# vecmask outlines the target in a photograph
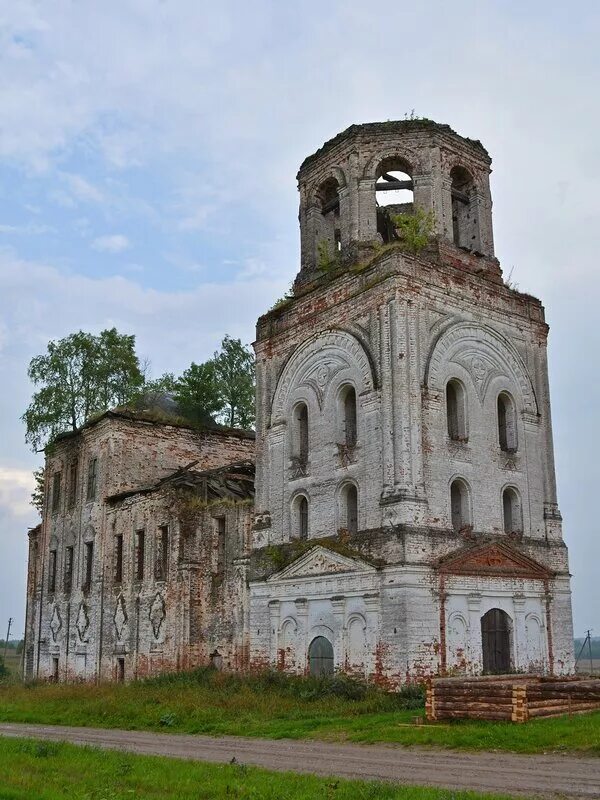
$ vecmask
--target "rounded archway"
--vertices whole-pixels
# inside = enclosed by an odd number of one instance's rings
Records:
[[[482,646],[483,664],[483,672],[487,674],[502,674],[511,672],[511,620],[506,612],[498,608],[491,608],[481,619]]]
[[[333,647],[330,641],[326,637],[318,636],[312,640],[309,649],[309,666],[310,674],[314,676],[332,675],[334,671],[334,658]]]

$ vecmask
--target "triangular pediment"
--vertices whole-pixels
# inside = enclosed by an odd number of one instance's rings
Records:
[[[441,559],[438,563],[438,571],[445,574],[474,575],[480,575],[502,577],[517,577],[539,579],[543,580],[552,577],[552,573],[544,566],[507,543],[501,542],[495,542],[462,548]]]
[[[322,546],[317,545],[283,569],[269,577],[267,581],[276,581],[291,578],[311,577],[322,575],[356,572],[376,572],[376,568],[362,559],[341,554],[328,549]]]

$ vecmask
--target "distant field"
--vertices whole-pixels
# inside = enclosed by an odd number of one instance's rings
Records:
[[[197,673],[181,674],[125,685],[48,684],[28,685],[14,684],[0,687],[0,721],[194,733],[213,735],[239,735],[266,738],[303,738],[370,743],[381,742],[479,750],[499,750],[528,753],[551,751],[571,751],[600,756],[600,713],[533,721],[523,725],[502,722],[456,721],[449,724],[414,724],[415,718],[423,719],[423,708],[405,708],[422,704],[420,696],[400,696],[335,678],[329,682],[306,678],[290,678],[277,673],[245,678],[201,669]]]
[[[582,657],[579,661],[577,665],[576,669],[578,673],[586,674],[590,674],[590,662],[589,658]],[[600,658],[593,658],[591,670],[592,674],[596,674],[600,675]]]
[[[12,676],[17,678],[21,676],[21,662],[22,656],[20,652],[18,655],[15,649],[9,648],[7,651],[5,664],[11,675]],[[3,658],[4,649],[0,647],[0,659]]]

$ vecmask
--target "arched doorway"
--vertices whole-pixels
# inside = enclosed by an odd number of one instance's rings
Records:
[[[309,660],[310,674],[314,676],[320,676],[333,674],[334,670],[334,660],[333,647],[330,641],[326,638],[322,636],[317,636],[311,643],[309,649]]]
[[[501,674],[511,672],[510,620],[508,614],[501,609],[493,608],[486,613],[481,619],[483,662],[483,672],[489,674]]]

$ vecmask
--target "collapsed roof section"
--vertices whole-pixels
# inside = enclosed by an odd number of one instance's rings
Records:
[[[142,486],[109,496],[106,501],[112,505],[133,496],[153,493],[167,487],[187,490],[207,502],[217,501],[223,499],[238,501],[253,500],[254,496],[255,464],[250,461],[242,461],[216,468],[202,471],[193,470],[199,461],[194,461],[183,467],[179,468],[156,483],[148,486]]]

